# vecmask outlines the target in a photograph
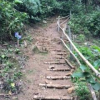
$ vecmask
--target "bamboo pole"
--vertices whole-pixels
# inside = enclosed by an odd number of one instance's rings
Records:
[[[73,43],[63,29],[64,36],[65,35],[73,47],[79,55],[90,68],[95,72],[96,76],[98,76],[100,79],[100,74],[89,61],[86,59],[76,47]]]
[[[59,29],[60,23],[60,17],[58,17],[58,19],[57,23],[58,27],[57,26],[58,29],[58,33],[60,31],[60,27]]]
[[[58,19],[60,17],[60,19],[64,19],[69,17],[69,15],[68,15],[64,17],[63,17],[57,16],[59,17],[55,19]]]
[[[89,89],[91,93],[93,100],[97,100],[95,92],[92,87],[91,84],[88,84]]]
[[[69,37],[71,41],[72,39],[72,35],[71,30],[69,25],[68,27],[69,33]],[[73,53],[73,48],[70,42],[70,49]],[[70,53],[70,59],[73,59],[73,57]]]
[[[75,50],[83,60],[92,70],[96,75],[96,76],[100,78],[100,74],[89,61],[86,59],[76,47],[70,39],[68,35],[66,33],[63,27],[62,29],[59,24],[58,26],[62,31],[63,33],[71,44]],[[66,47],[67,48],[69,49],[65,43],[62,39],[61,40]],[[71,53],[73,54],[72,51]],[[71,50],[69,50],[69,51],[70,51]]]
[[[64,39],[60,39],[64,45],[72,55],[75,59],[80,67],[81,64],[80,61],[78,59],[69,48],[63,40]]]
[[[69,19],[69,17],[63,22],[59,24],[61,25],[68,21]]]

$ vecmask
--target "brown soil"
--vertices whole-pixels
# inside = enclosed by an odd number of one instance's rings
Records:
[[[34,39],[32,45],[25,49],[26,55],[29,56],[29,59],[26,64],[27,65],[23,71],[24,74],[23,79],[23,91],[18,95],[17,99],[14,97],[13,96],[13,100],[34,100],[34,95],[45,96],[52,96],[50,97],[57,96],[61,96],[59,97],[66,96],[70,96],[72,95],[67,93],[67,89],[63,89],[47,88],[39,86],[40,83],[45,84],[55,84],[68,85],[72,85],[72,83],[70,79],[64,80],[47,80],[46,77],[49,76],[65,76],[70,71],[50,71],[46,69],[48,69],[52,66],[55,66],[59,68],[70,68],[66,63],[64,64],[50,64],[50,62],[58,62],[58,59],[60,63],[61,62],[65,62],[65,60],[64,59],[59,60],[59,58],[59,57],[66,58],[67,56],[66,52],[64,51],[65,49],[61,43],[59,39],[60,36],[58,32],[57,31],[57,26],[55,18],[54,20],[53,18],[52,22],[47,22],[50,24],[44,24],[46,25],[45,27],[41,26],[43,27],[36,26],[31,29],[30,30]],[[44,51],[40,53],[34,53],[32,50],[34,46],[35,44],[39,49],[40,50]],[[47,53],[43,52],[45,51],[49,51]],[[56,51],[57,50],[59,51]]]

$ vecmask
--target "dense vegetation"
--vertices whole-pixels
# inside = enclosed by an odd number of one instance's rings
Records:
[[[100,18],[99,20],[100,14],[100,8],[99,10],[100,1],[94,1],[94,0],[90,2],[91,1],[81,0],[1,0],[0,3],[0,37],[1,39],[9,37],[11,38],[14,33],[18,31],[18,32],[22,33],[23,27],[24,29],[24,23],[26,22],[26,18],[29,22],[33,22],[40,21],[45,18],[49,16],[60,14],[61,15],[68,15],[70,11],[72,12],[72,16],[71,20],[69,24],[70,24],[75,34],[76,33],[83,33],[87,35],[89,35],[91,34],[95,36],[99,36],[100,34]]]
[[[22,35],[24,35],[25,28],[24,26],[29,23],[35,23],[44,20],[46,20],[47,17],[50,17],[56,15],[65,16],[70,14],[71,15],[70,19],[69,24],[74,34],[80,34],[78,38],[79,40],[80,38],[82,43],[87,36],[88,40],[90,36],[97,37],[95,38],[100,37],[100,0],[0,0],[0,41],[3,42],[7,40],[14,40],[15,33],[17,32]],[[13,55],[18,57],[18,54],[15,54],[21,51],[17,49],[13,50],[11,46],[11,49],[5,50],[1,49],[0,54],[0,65],[3,65],[0,70],[2,70],[2,72],[0,75],[1,78],[4,82],[4,84],[2,88],[8,91],[13,92],[15,93],[18,89],[18,87],[16,83],[17,79],[19,79],[20,78],[22,74],[21,74],[20,70],[17,69],[19,65],[15,63],[18,61],[12,57],[13,56],[9,57],[9,53],[13,52]],[[81,46],[77,45],[77,46],[84,56],[94,65],[95,69],[100,70],[100,49],[99,47],[95,45],[91,46],[86,45],[88,46],[82,44]],[[90,82],[96,91],[100,90],[100,85],[97,80],[97,82],[96,83],[97,78],[95,78],[95,75],[89,75],[91,72],[85,64],[80,60],[83,66],[80,66],[81,69],[85,71],[86,70],[85,74],[79,71],[78,69],[78,73],[74,73],[73,76],[75,80],[74,80],[77,84],[81,79],[84,81]],[[82,84],[86,84],[84,83],[82,83],[78,84],[79,88],[77,90],[76,88],[77,95],[81,96],[85,98],[80,98],[80,100],[84,100],[89,99],[89,98],[86,93],[89,93],[85,86],[83,87],[81,87]],[[13,64],[13,59],[16,62],[14,63]],[[81,88],[84,92],[80,91]],[[75,53],[77,57],[78,57],[77,53]],[[78,80],[76,79],[79,78]],[[86,95],[86,99],[85,97]]]
[[[27,16],[27,15],[28,14],[19,12],[15,9],[14,8],[14,4],[4,0],[0,0],[0,39],[3,39],[8,37],[12,37],[12,36],[16,31],[21,32],[22,32],[24,26],[23,22],[24,22]]]

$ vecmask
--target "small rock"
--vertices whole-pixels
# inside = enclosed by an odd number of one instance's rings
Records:
[[[43,23],[46,24],[47,24],[47,21],[43,20]]]
[[[52,66],[49,66],[49,69],[54,69],[56,67]]]
[[[14,96],[16,97],[12,97],[12,100],[18,100],[18,97]]]
[[[76,89],[73,87],[70,88],[66,91],[70,94]]]
[[[27,48],[27,43],[24,39],[24,47]]]

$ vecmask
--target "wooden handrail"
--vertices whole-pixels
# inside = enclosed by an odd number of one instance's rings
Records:
[[[70,16],[68,15],[63,17],[58,16],[57,20],[58,19],[62,19],[67,18]]]
[[[70,43],[74,49],[79,55],[83,60],[92,70],[96,75],[96,76],[100,78],[100,74],[94,67],[82,54],[77,48],[74,44],[66,33],[65,30],[65,28],[61,28],[60,23],[60,21],[57,21],[58,29],[60,28],[62,31],[62,32]],[[64,42],[63,43],[65,46]]]
[[[91,93],[93,100],[97,100],[97,98],[95,92],[92,87],[91,84],[88,84],[89,89]]]
[[[64,45],[72,55],[75,59],[79,65],[80,67],[81,64],[79,60],[78,59],[70,49],[63,40],[64,39],[60,39]]]

